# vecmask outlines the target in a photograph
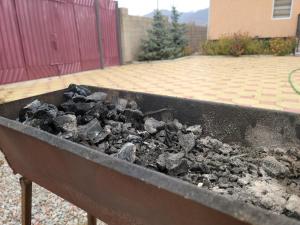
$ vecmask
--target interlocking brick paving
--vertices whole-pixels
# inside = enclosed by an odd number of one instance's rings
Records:
[[[300,67],[300,57],[248,56],[237,58],[232,57],[206,56],[194,56],[176,60],[147,63],[141,63],[108,68],[104,70],[97,70],[25,82],[0,86],[0,101],[5,102],[56,90],[66,87],[71,83],[83,84],[118,89],[167,95],[233,104],[262,108],[281,110],[295,112],[300,112],[300,96],[293,91],[288,82],[288,73],[293,70]],[[300,71],[295,77],[295,82],[300,88]]]

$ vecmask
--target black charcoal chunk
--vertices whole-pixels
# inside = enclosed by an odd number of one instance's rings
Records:
[[[34,119],[47,120],[52,119],[56,117],[58,112],[58,110],[56,106],[51,104],[43,103],[37,100],[34,101],[26,106],[20,110],[19,114],[19,118],[20,122],[24,122],[26,120],[36,118]]]
[[[201,139],[197,141],[197,146],[201,148],[204,147],[205,147],[212,150],[219,150],[223,145],[224,144],[220,141],[216,139],[212,138],[208,136],[204,138],[201,138]]]
[[[148,133],[153,134],[157,133],[160,130],[164,128],[165,124],[165,122],[156,120],[157,119],[151,118],[147,118],[145,121],[144,128]]]
[[[133,110],[137,110],[138,108],[138,103],[137,105],[136,101],[132,100],[128,102],[128,108],[129,108]]]
[[[85,125],[81,126],[78,127],[78,134],[81,139],[87,141],[89,141],[94,144],[99,143],[99,138],[102,138],[101,132],[102,134],[103,130],[103,129],[97,119],[92,120],[92,121]]]
[[[262,160],[262,167],[265,172],[270,176],[273,177],[284,177],[289,174],[289,169],[283,164],[277,160],[275,159],[277,158],[270,156],[268,156]]]
[[[175,176],[185,174],[188,172],[189,168],[188,164],[186,159],[184,159],[184,153],[179,153],[175,154],[171,153],[164,153],[160,155],[159,156],[156,162],[159,169],[159,170],[163,171],[167,171],[168,174]]]
[[[201,125],[193,125],[195,126],[191,126],[186,129],[186,131],[191,132],[196,135],[201,135],[202,134],[202,130],[203,130]]]
[[[91,94],[91,91],[88,89],[84,87],[79,85],[72,84],[70,85],[69,86],[67,90],[69,90],[66,92],[72,92],[78,94],[78,95],[87,96]]]
[[[192,133],[184,134],[181,132],[178,133],[178,138],[179,144],[185,151],[187,153],[191,151],[195,146],[195,135]]]
[[[117,101],[116,105],[116,109],[121,112],[124,112],[125,108],[126,109],[128,102],[128,100],[121,98],[120,97]]]
[[[42,104],[39,100],[34,100],[34,101],[27,105],[23,108],[20,110],[19,114],[19,118],[20,122],[22,122],[29,118],[32,118],[34,114]]]
[[[87,102],[88,101],[97,102],[102,102],[106,101],[107,98],[107,94],[103,92],[96,92],[86,97]]]
[[[285,207],[286,212],[285,213],[289,216],[297,219],[300,220],[300,197],[296,195],[291,195],[288,200]]]
[[[144,115],[143,114],[140,110],[126,109],[124,111],[125,121],[126,123],[130,123],[135,127],[141,127],[143,122]]]
[[[63,132],[77,132],[77,119],[75,115],[69,114],[65,114],[67,115],[62,115],[57,117],[54,119],[54,123],[57,128]]]
[[[123,145],[119,152],[116,155],[115,153],[115,157],[116,157],[123,160],[133,163],[136,159],[136,146],[132,143],[125,143],[127,144]]]

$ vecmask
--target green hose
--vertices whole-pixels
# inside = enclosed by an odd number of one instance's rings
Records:
[[[300,89],[299,89],[294,85],[293,80],[293,75],[298,71],[300,71],[300,67],[299,69],[296,69],[290,72],[289,75],[289,82],[291,86],[296,93],[300,95]]]

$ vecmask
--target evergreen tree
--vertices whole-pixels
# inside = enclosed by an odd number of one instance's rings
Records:
[[[179,22],[180,14],[174,6],[172,7],[171,20],[171,24],[170,33],[174,47],[173,45],[173,54],[172,54],[174,58],[182,57],[184,54],[184,50],[188,43],[188,42],[185,36],[186,30],[186,28],[184,24],[180,24]]]
[[[153,22],[152,27],[153,28],[148,31],[148,39],[143,41],[142,46],[142,50],[139,56],[139,60],[156,60],[167,59],[171,58],[173,51],[174,51],[173,46],[173,42],[168,28],[168,24],[167,20],[163,17],[162,13],[158,10],[156,10],[154,14]]]

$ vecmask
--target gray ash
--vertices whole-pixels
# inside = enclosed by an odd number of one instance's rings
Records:
[[[150,113],[143,113],[138,107],[136,102],[120,98],[113,101],[109,101],[106,93],[99,92],[93,93],[84,87],[71,84],[64,96],[66,101],[57,107],[53,105],[35,100],[20,111],[18,120],[24,124],[35,127],[68,140],[76,142],[117,158],[155,170],[183,180],[198,186],[218,193],[228,198],[241,201],[281,214],[300,220],[300,151],[296,149],[281,149],[253,148],[224,143],[212,137],[203,135],[201,123],[191,126],[181,124],[178,120],[160,121],[152,117]]]

